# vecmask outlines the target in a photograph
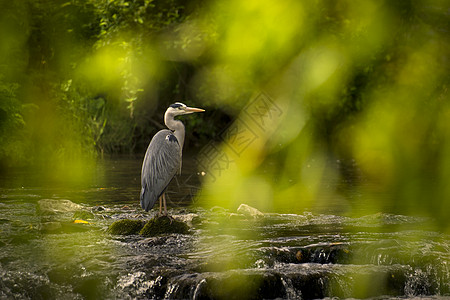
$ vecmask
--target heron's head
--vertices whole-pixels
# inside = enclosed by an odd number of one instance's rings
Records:
[[[204,109],[189,107],[182,103],[178,102],[175,103],[170,105],[167,110],[166,113],[175,117],[175,116],[189,114],[196,112],[202,112],[206,111]]]

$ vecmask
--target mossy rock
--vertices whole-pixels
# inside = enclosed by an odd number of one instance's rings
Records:
[[[189,226],[185,223],[168,216],[159,216],[161,217],[156,217],[147,222],[140,232],[141,235],[146,237],[172,233],[185,234],[189,233]]]
[[[108,233],[116,235],[127,235],[138,234],[144,226],[144,222],[142,220],[138,220],[122,219],[124,220],[119,220],[112,223],[109,227],[107,231]]]

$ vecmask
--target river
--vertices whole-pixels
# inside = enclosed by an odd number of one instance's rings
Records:
[[[188,161],[183,176],[173,183],[168,202],[171,214],[190,223],[190,235],[173,234],[147,238],[138,235],[128,236],[113,236],[106,232],[109,225],[116,220],[127,218],[147,220],[156,214],[154,210],[147,214],[139,207],[140,171],[141,158],[119,158],[100,160],[88,181],[67,183],[57,178],[49,178],[35,170],[12,170],[0,176],[0,299],[276,299],[359,298],[386,299],[426,297],[432,299],[445,299],[450,297],[450,237],[436,229],[431,220],[423,217],[400,215],[380,212],[354,217],[307,210],[298,214],[268,213],[259,218],[246,218],[220,207],[208,208],[192,205],[196,193],[200,188],[201,175]],[[42,205],[53,200],[69,200],[91,214],[83,217],[90,223],[74,224],[74,211],[44,212]]]

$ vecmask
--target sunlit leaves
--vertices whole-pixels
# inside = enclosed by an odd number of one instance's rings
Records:
[[[280,141],[279,146],[255,158],[254,173],[269,169],[265,176],[283,175],[271,183],[275,186],[274,207],[290,207],[298,211],[323,201],[322,181],[325,175],[340,178],[342,171],[330,166],[330,158],[355,159],[360,172],[371,182],[364,193],[366,199],[375,199],[378,192],[382,191],[390,195],[371,207],[376,210],[405,207],[404,212],[417,213],[417,206],[427,198],[431,201],[427,214],[433,215],[434,207],[443,205],[447,189],[440,182],[446,160],[446,132],[439,125],[443,111],[449,110],[445,99],[447,84],[449,40],[442,27],[433,21],[447,9],[440,2],[439,8],[421,3],[377,1],[301,2],[225,2],[217,1],[206,12],[216,16],[214,23],[217,38],[209,46],[212,52],[211,58],[194,77],[195,88],[200,98],[209,99],[242,109],[241,99],[249,99],[249,90],[268,89],[275,101],[287,103],[281,122],[275,132],[264,132],[268,145],[273,141]],[[280,165],[278,170],[267,168],[274,156]],[[250,172],[236,177],[236,184],[254,175]],[[243,170],[247,162],[237,160],[237,169]],[[330,191],[330,199],[339,197]],[[228,176],[222,184],[230,184]],[[228,192],[224,198],[231,199]],[[333,200],[327,204],[332,208]],[[215,185],[218,189],[222,180]]]

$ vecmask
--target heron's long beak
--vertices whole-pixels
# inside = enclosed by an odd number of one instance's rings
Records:
[[[185,112],[190,113],[199,112],[203,112],[206,110],[198,108],[186,107],[185,110]]]

